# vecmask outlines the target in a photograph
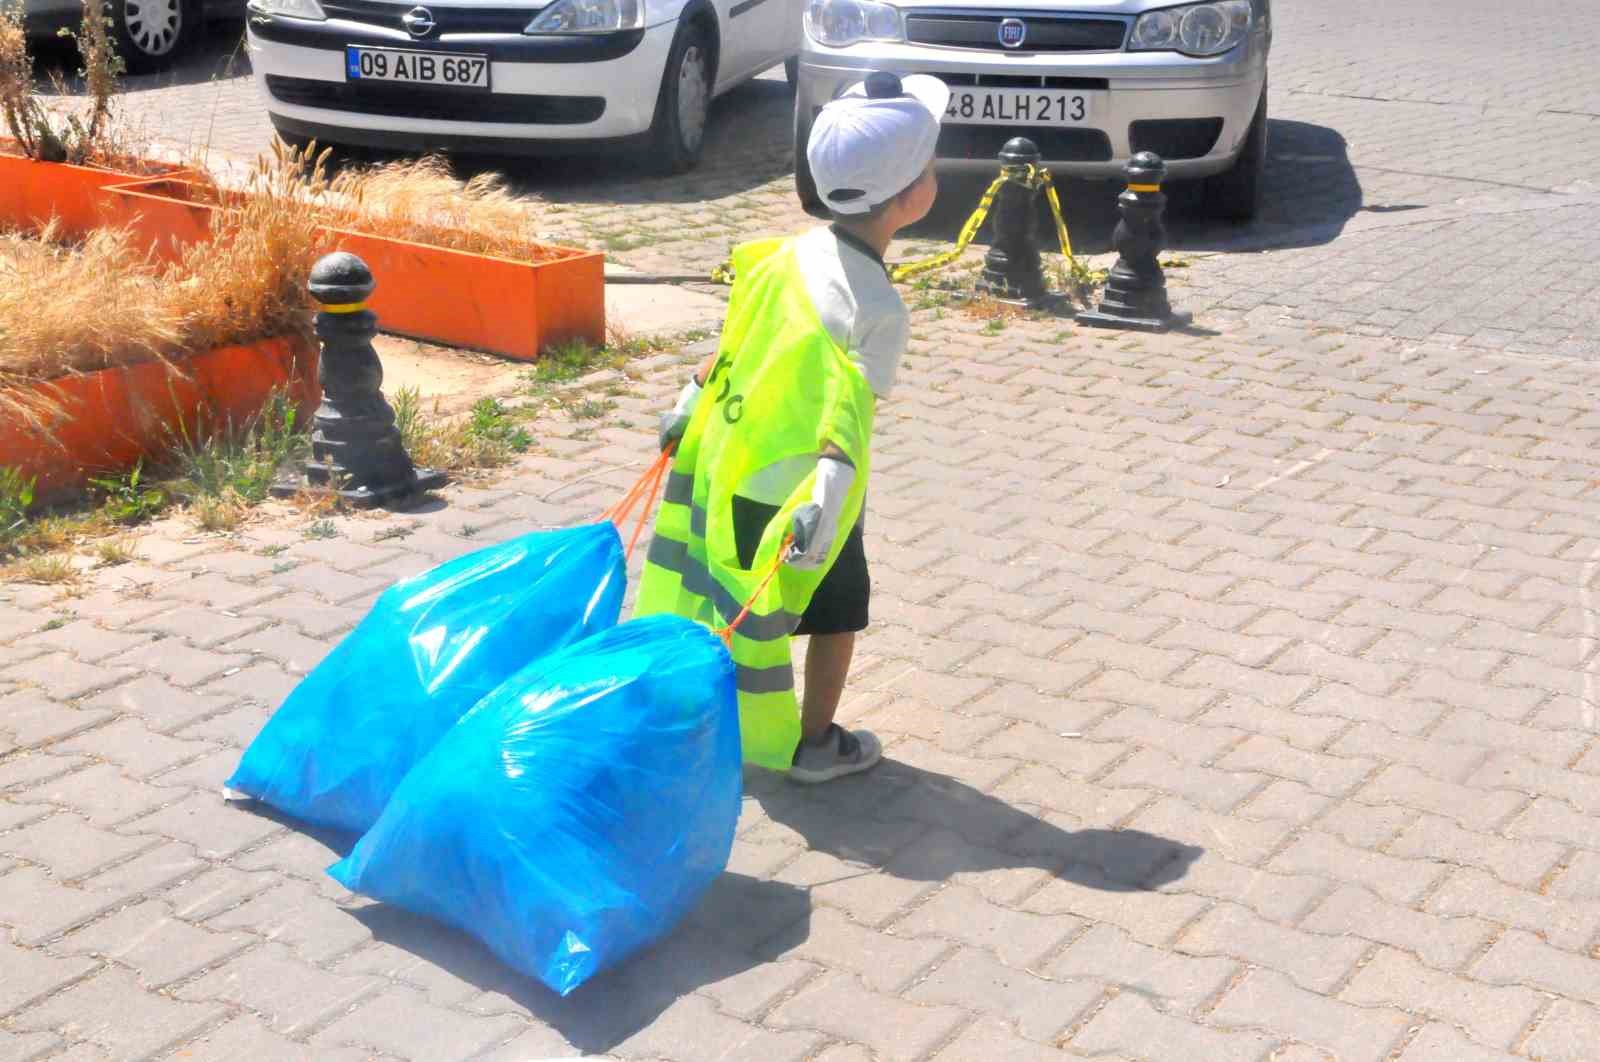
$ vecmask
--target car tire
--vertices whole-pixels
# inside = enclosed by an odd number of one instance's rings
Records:
[[[825,218],[829,216],[817,190],[812,176],[806,151],[811,129],[811,121],[802,117],[801,102],[797,96],[793,126],[794,166],[794,180],[796,192],[801,206],[807,213],[820,218]]]
[[[1201,191],[1203,212],[1209,217],[1242,222],[1254,221],[1259,212],[1263,196],[1268,134],[1268,105],[1265,85],[1243,147],[1234,165],[1229,171],[1204,179]]]
[[[712,34],[702,21],[696,20],[681,27],[668,54],[651,133],[652,147],[649,168],[662,175],[681,174],[693,169],[699,162],[703,148],[712,89],[715,83],[715,54]]]
[[[156,72],[170,67],[183,53],[198,31],[200,20],[200,5],[192,0],[107,0],[106,6],[118,56],[122,58],[129,73],[135,74]]]

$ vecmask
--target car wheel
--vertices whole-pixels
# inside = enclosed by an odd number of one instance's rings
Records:
[[[651,166],[656,172],[669,175],[687,172],[698,164],[703,147],[714,76],[714,60],[711,35],[700,22],[694,22],[680,31],[668,56],[652,131],[653,146]]]
[[[1202,190],[1204,212],[1211,217],[1244,222],[1254,220],[1260,209],[1263,193],[1268,134],[1268,106],[1265,85],[1240,155],[1230,170],[1205,179]]]
[[[811,173],[806,151],[811,129],[811,122],[802,118],[801,101],[797,97],[794,115],[794,179],[796,192],[802,208],[808,213],[818,217],[827,217],[828,213],[818,193]]]
[[[116,41],[117,53],[124,61],[129,73],[146,73],[166,69],[180,56],[198,28],[198,6],[188,0],[109,0],[107,7]]]

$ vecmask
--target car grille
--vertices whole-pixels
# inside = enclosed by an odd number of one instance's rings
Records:
[[[606,103],[604,97],[535,95],[471,92],[430,87],[376,85],[295,78],[268,74],[265,79],[268,92],[282,103],[364,114],[425,119],[498,123],[577,124],[595,121],[604,114]]]
[[[1188,159],[1204,157],[1213,149],[1222,131],[1223,119],[1219,117],[1211,118],[1142,120],[1131,123],[1129,130],[1131,146],[1134,152],[1151,151],[1166,159]]]
[[[436,23],[435,29],[420,40],[447,34],[479,33],[496,34],[520,34],[538,13],[538,8],[519,9],[438,6],[430,4],[425,6]],[[406,30],[400,18],[417,5],[406,3],[384,3],[377,0],[329,0],[321,5],[328,18],[345,20],[395,30]]]
[[[1055,162],[1092,162],[1109,161],[1112,157],[1112,148],[1107,134],[1097,129],[1074,128],[1063,129],[1014,126],[947,125],[941,128],[936,150],[938,157],[948,159],[995,159],[1003,145],[1014,137],[1027,137],[1040,149],[1043,160]]]
[[[1115,51],[1122,48],[1129,24],[1122,19],[1073,18],[1046,16],[1018,16],[1026,27],[1026,39],[1018,49],[1005,48],[999,41],[999,28],[1005,16],[982,14],[908,13],[905,18],[906,39],[913,43],[1002,51],[1045,52]]]
[[[1031,88],[1074,90],[1109,90],[1109,80],[1104,78],[1065,77],[1059,76],[975,74],[953,74],[941,73],[933,75],[950,87]]]

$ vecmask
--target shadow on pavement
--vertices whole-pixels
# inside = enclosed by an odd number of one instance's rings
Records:
[[[784,930],[806,932],[811,904],[807,892],[795,886],[727,872],[715,882],[696,911],[668,938],[609,971],[604,971],[564,998],[501,964],[486,947],[462,933],[391,906],[374,905],[349,912],[370,929],[374,938],[406,951],[491,994],[468,1003],[468,1008],[487,1012],[523,1010],[560,1032],[573,1046],[586,1053],[605,1053],[648,1026],[678,998],[764,964],[756,947]]]
[[[1094,889],[1119,892],[1149,891],[1182,878],[1203,849],[1137,830],[1065,830],[952,778],[887,758],[874,771],[810,790],[777,777],[749,779],[747,789],[773,821],[798,833],[812,849],[878,868],[891,876],[914,881],[945,881],[960,873],[1029,867],[1047,870],[1057,878]]]

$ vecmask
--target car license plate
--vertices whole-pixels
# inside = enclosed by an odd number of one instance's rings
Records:
[[[1103,93],[1094,91],[1004,88],[968,88],[952,87],[945,123],[954,124],[986,124],[1046,126],[1074,126],[1087,124],[1092,120]]]
[[[443,53],[347,45],[346,80],[384,81],[481,90],[490,90],[488,55],[479,54]]]

